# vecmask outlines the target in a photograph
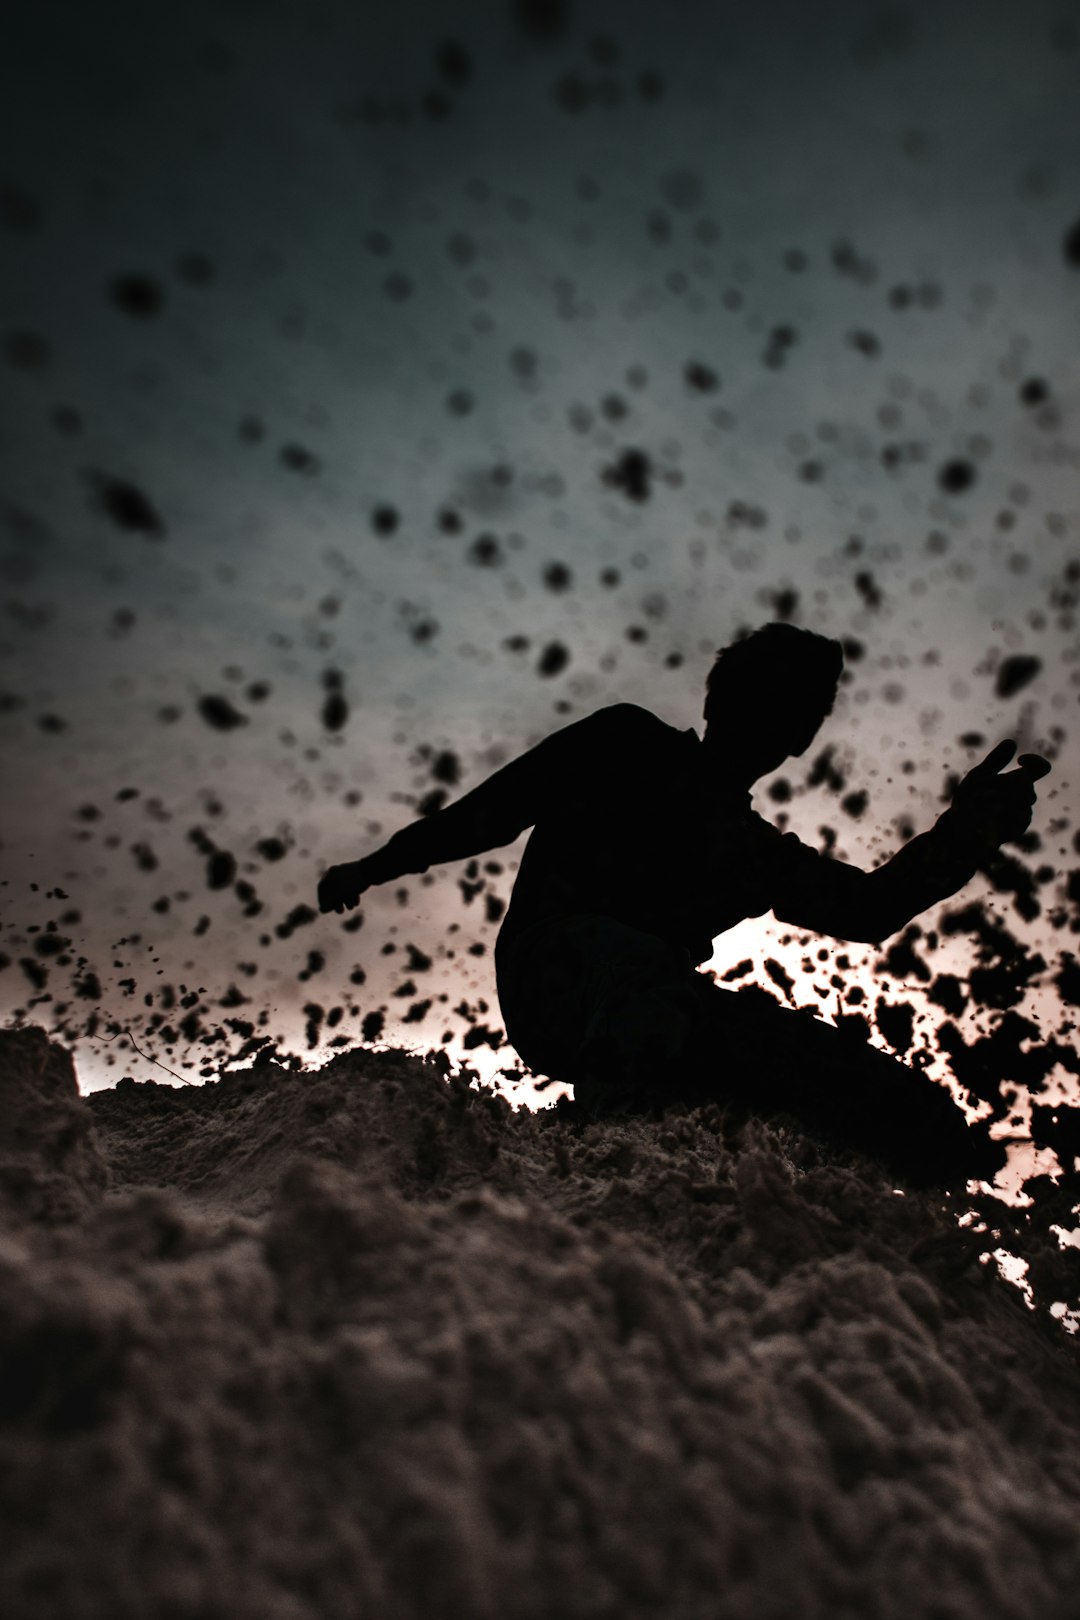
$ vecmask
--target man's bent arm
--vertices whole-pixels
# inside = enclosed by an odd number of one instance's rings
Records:
[[[846,940],[879,944],[933,905],[949,897],[969,882],[990,850],[966,820],[947,810],[931,830],[912,839],[881,866],[869,872],[802,847],[809,858],[794,860],[773,912],[779,921]]]
[[[631,725],[626,712],[637,713],[631,705],[612,705],[559,730],[505,766],[454,803],[401,829],[369,859],[379,875],[376,881],[387,882],[404,875],[422,872],[433,866],[468,858],[511,843],[547,810],[572,804],[586,778],[591,779],[613,763],[615,752],[623,748],[623,733]]]

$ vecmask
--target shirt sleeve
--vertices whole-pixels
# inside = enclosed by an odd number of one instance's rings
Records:
[[[951,810],[944,813],[931,830],[910,840],[883,865],[870,872],[823,855],[788,834],[781,841],[789,846],[786,860],[779,863],[781,872],[773,913],[780,921],[845,940],[879,944],[937,902],[950,897],[972,879],[985,852],[961,816]]]
[[[627,703],[604,708],[559,730],[499,770],[454,803],[396,833],[376,856],[384,881],[476,855],[510,843],[545,814],[572,809],[575,800],[625,767],[628,743],[645,711]]]

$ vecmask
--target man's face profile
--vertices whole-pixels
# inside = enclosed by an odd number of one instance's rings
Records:
[[[814,672],[788,667],[779,672],[774,665],[755,680],[722,685],[714,695],[713,719],[706,727],[706,740],[722,753],[730,769],[748,785],[778,768],[786,760],[806,753],[832,708],[833,693],[821,694],[820,681],[812,682]]]

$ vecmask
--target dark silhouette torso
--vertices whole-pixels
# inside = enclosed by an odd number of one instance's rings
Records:
[[[555,732],[448,807],[397,832],[380,854],[380,881],[504,846],[532,827],[498,943],[503,947],[551,918],[576,914],[602,915],[659,938],[699,963],[709,958],[713,938],[747,918],[772,911],[779,921],[846,940],[878,942],[973,876],[979,852],[964,821],[950,811],[871,873],[819,852],[754,813],[745,783],[724,777],[723,735],[711,727],[708,743],[632,704],[615,704]]]
[[[701,741],[693,730],[680,731],[643,709],[619,704],[604,739],[595,727],[588,755],[582,757],[576,782],[562,783],[562,795],[542,810],[526,847],[503,928],[506,939],[554,916],[582,912],[610,917],[682,947],[696,964],[711,956],[713,938],[744,919],[769,911],[794,860],[817,853],[788,838],[752,811],[749,791],[717,781]]]

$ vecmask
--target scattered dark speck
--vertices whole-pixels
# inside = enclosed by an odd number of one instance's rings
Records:
[[[624,493],[628,499],[642,503],[650,497],[650,486],[651,466],[648,456],[642,450],[632,448],[624,450],[615,464],[603,470],[604,482]]]
[[[1004,699],[1011,698],[1031,682],[1040,672],[1042,665],[1040,658],[1028,655],[1012,655],[1003,660],[997,671],[995,681],[995,691],[997,696]]]
[[[411,627],[409,634],[414,643],[418,645],[424,645],[431,641],[438,633],[439,629],[438,622],[428,616],[424,616]]]
[[[502,548],[496,536],[485,532],[475,539],[469,549],[468,556],[470,561],[478,566],[493,567],[498,566],[503,560]]]
[[[910,1048],[914,1037],[914,1010],[908,1002],[889,1003],[879,996],[876,1001],[875,1014],[878,1029],[893,1050],[904,1055]]]
[[[861,329],[857,329],[850,332],[847,339],[849,346],[855,349],[869,358],[876,358],[881,353],[881,344],[879,339],[871,332]]]
[[[567,590],[571,586],[572,580],[571,570],[564,564],[557,561],[546,565],[543,571],[543,582],[548,589],[555,593],[560,593]]]
[[[972,463],[964,459],[954,458],[943,464],[938,473],[938,481],[940,489],[950,494],[960,494],[971,488],[975,481],[975,469]]]
[[[99,473],[91,474],[97,489],[102,509],[122,529],[136,531],[158,537],[165,534],[165,523],[144,492],[131,482]]]
[[[235,858],[230,852],[216,849],[207,859],[206,874],[207,887],[216,890],[227,888],[235,879],[237,864]]]
[[[457,755],[451,750],[442,750],[436,754],[431,766],[431,775],[438,781],[452,786],[457,784],[460,778],[460,761]]]
[[[215,694],[206,694],[199,699],[197,705],[199,714],[209,725],[218,730],[227,731],[247,723],[247,718],[236,709],[228,698]]]
[[[362,1021],[361,1030],[361,1035],[364,1042],[368,1043],[376,1041],[381,1037],[385,1023],[385,1013],[381,1010],[376,1010],[366,1014]]]
[[[569,663],[570,655],[564,644],[558,641],[554,641],[547,644],[542,650],[537,665],[537,673],[542,677],[548,678],[556,676],[564,670]]]
[[[110,284],[110,296],[115,305],[125,313],[138,318],[146,318],[159,314],[164,307],[165,297],[162,285],[155,277],[141,273],[129,273],[115,276]]]
[[[321,464],[319,457],[298,443],[290,443],[283,446],[279,453],[279,458],[283,465],[292,470],[313,476],[320,470]]]
[[[857,591],[869,608],[874,609],[880,607],[883,597],[881,590],[874,579],[873,575],[866,571],[861,571],[855,575],[854,583]]]
[[[687,386],[696,391],[704,393],[714,392],[719,385],[719,377],[715,370],[702,362],[698,361],[691,361],[685,366],[684,375]]]
[[[322,723],[325,730],[333,732],[340,731],[346,724],[349,712],[349,705],[342,692],[338,688],[328,692],[322,710]]]

